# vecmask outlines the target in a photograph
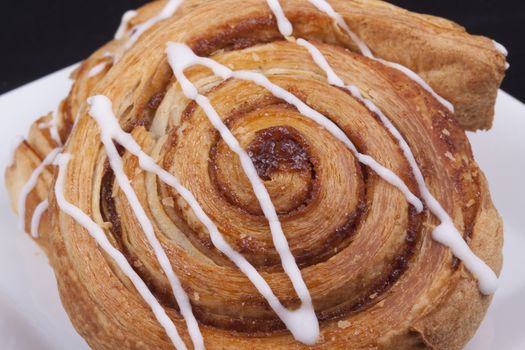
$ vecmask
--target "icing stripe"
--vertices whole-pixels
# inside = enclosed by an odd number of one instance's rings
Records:
[[[34,170],[20,192],[18,204],[19,225],[20,229],[25,230],[25,210],[27,198],[28,196],[36,185],[39,177],[44,170],[46,166],[51,165],[58,154],[62,150],[59,148],[54,148],[45,158]]]
[[[233,249],[227,242],[219,231],[217,227],[204,211],[192,193],[180,183],[176,177],[162,168],[149,156],[143,151],[130,134],[124,132],[120,127],[110,107],[106,110],[107,114],[104,118],[104,123],[109,124],[113,134],[113,139],[138,158],[141,169],[156,174],[159,179],[176,190],[192,209],[199,220],[208,230],[211,240],[215,247],[229,258],[249,279],[289,329],[297,340],[310,344],[314,343],[319,332],[317,319],[314,314],[303,305],[299,309],[292,311],[287,310],[273,293],[269,285],[253,266],[240,254]],[[112,104],[107,97],[101,96],[96,101],[106,101],[106,103]]]
[[[54,189],[57,203],[60,209],[88,231],[89,235],[94,238],[100,248],[114,260],[124,274],[128,277],[144,300],[150,307],[157,320],[164,328],[168,336],[174,345],[178,350],[186,350],[187,348],[177,331],[176,327],[163,308],[144,282],[131,266],[124,255],[110,243],[103,229],[86,214],[82,210],[66,200],[63,192],[66,173],[68,164],[71,158],[70,154],[59,154],[54,164],[58,165],[58,173]]]
[[[135,44],[135,43],[142,35],[145,32],[153,26],[161,21],[166,19],[172,16],[176,11],[181,4],[182,4],[183,0],[169,0],[159,14],[151,18],[145,22],[140,24],[136,26],[131,30],[131,34],[128,40],[123,47],[127,50]]]
[[[350,37],[357,46],[363,56],[370,58],[374,58],[374,56],[369,48],[364,41],[360,39],[358,35],[352,31],[342,16],[334,10],[328,2],[324,0],[309,0],[309,2],[322,12],[323,12],[333,19]]]
[[[293,28],[292,25],[284,13],[283,9],[280,5],[279,0],[267,0],[268,5],[274,14],[277,21],[278,27],[281,34],[286,37],[291,36],[293,32]]]
[[[38,232],[41,219],[41,217],[45,211],[49,208],[49,203],[47,199],[46,199],[40,203],[35,209],[32,217],[31,224],[31,234],[33,238],[38,238],[39,236],[39,232]]]
[[[330,84],[335,85],[339,87],[345,87],[343,80],[338,76],[329,64],[326,59],[319,50],[318,48],[306,40],[302,39],[297,39],[295,43],[307,49],[313,60],[325,73]]]
[[[88,73],[88,77],[90,78],[96,76],[102,72],[107,66],[111,65],[115,62],[116,58],[115,55],[110,52],[105,52],[102,56],[111,59],[108,61],[104,61],[93,67]]]
[[[90,78],[99,75],[110,63],[111,62],[104,61],[95,66],[88,72],[88,77]]]
[[[46,122],[39,123],[38,126],[41,129],[49,129],[50,135],[51,137],[59,147],[63,145],[58,130],[58,111],[56,110],[52,112],[52,116],[50,121],[46,123]]]
[[[263,87],[269,91],[275,96],[296,107],[302,115],[314,121],[323,127],[335,137],[344,143],[347,147],[356,157],[358,161],[374,170],[382,179],[399,189],[405,196],[408,202],[415,207],[418,212],[423,211],[423,205],[417,196],[414,195],[406,185],[394,172],[378,163],[375,159],[367,155],[359,153],[355,146],[348,137],[338,126],[325,116],[310,107],[302,101],[296,96],[279,86],[274,84],[263,74],[251,71],[233,71],[221,64],[209,58],[196,56],[193,52],[187,45],[179,43],[168,43],[168,55],[171,57],[170,62],[177,70],[183,69],[193,65],[202,65],[208,67],[217,75],[225,80],[233,77],[242,80],[251,81],[258,85]],[[189,96],[198,96],[198,93],[193,85],[186,88]]]
[[[104,96],[95,96],[88,99],[88,103],[90,106],[89,114],[94,118],[98,125],[101,133],[101,139],[108,157],[111,168],[120,187],[125,195],[151,246],[161,267],[170,283],[174,295],[181,312],[185,320],[194,345],[196,349],[204,349],[204,344],[197,320],[193,314],[189,299],[173,269],[164,249],[155,234],[153,226],[130,183],[130,180],[124,170],[123,162],[113,141],[115,134],[119,132],[120,128],[116,120],[113,116],[111,101]],[[130,144],[123,143],[124,148]]]
[[[462,261],[466,267],[475,277],[478,281],[480,291],[484,294],[492,294],[496,291],[498,283],[498,279],[495,273],[480,259],[470,249],[460,233],[455,226],[452,219],[432,194],[426,185],[423,175],[408,144],[401,134],[393,124],[379,108],[370,100],[363,97],[359,89],[355,86],[345,85],[343,81],[335,72],[329,64],[324,56],[317,47],[303,39],[298,39],[297,44],[307,48],[313,59],[320,68],[324,70],[327,76],[329,83],[346,89],[357,99],[364,103],[367,108],[372,112],[378,115],[381,121],[388,130],[397,141],[411,167],[419,188],[421,195],[430,211],[441,221],[441,224],[434,229],[432,235],[434,239],[450,249],[454,255]]]
[[[114,39],[119,40],[123,38],[128,28],[129,23],[133,18],[137,16],[137,11],[132,10],[128,10],[130,11],[127,11],[123,14],[121,22],[115,34]]]
[[[508,49],[507,51],[506,47],[494,40],[492,40],[494,46],[496,50],[500,52],[500,53],[506,57],[508,56]]]
[[[492,40],[493,44],[495,49],[504,56],[507,57],[508,55],[508,51],[506,48],[506,47],[494,40]],[[510,68],[510,64],[507,62],[505,62],[505,70],[507,70]]]
[[[418,84],[424,89],[428,92],[446,108],[451,112],[454,113],[454,106],[448,101],[436,93],[425,80],[421,78],[418,74],[406,67],[398,63],[388,61],[378,58],[374,58],[375,60],[384,64],[389,67],[397,69],[403,73]]]

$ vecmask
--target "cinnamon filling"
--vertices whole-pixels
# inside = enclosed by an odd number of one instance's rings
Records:
[[[300,135],[291,128],[284,126],[276,126],[257,132],[255,138],[250,145],[248,149],[248,153],[254,164],[261,179],[269,182],[273,173],[278,172],[289,172],[309,171],[313,174],[313,167],[309,160],[308,154],[302,145],[305,141],[300,140]]]

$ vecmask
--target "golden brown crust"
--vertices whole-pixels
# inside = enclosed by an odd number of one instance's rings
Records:
[[[165,43],[183,40],[201,55],[208,55],[233,69],[256,69],[334,121],[358,148],[398,174],[414,193],[419,193],[409,165],[397,143],[374,114],[344,90],[328,85],[325,75],[303,47],[282,39],[265,1],[248,0],[186,1],[171,19],[153,27],[126,53],[120,40],[103,46],[74,73],[76,82],[59,111],[60,138],[67,141],[65,151],[72,154],[64,188],[67,198],[105,228],[109,240],[120,249],[164,306],[187,344],[191,343],[167,281],[127,201],[108,166],[96,124],[86,113],[85,98],[98,93],[109,97],[122,126],[150,154],[190,190],[230,244],[256,266],[285,306],[294,307],[299,301],[281,267],[267,225],[238,160],[208,122],[202,110],[184,97],[166,61]],[[491,300],[479,292],[475,278],[442,246],[432,240],[431,232],[437,221],[427,210],[418,215],[401,193],[364,166],[337,140],[293,107],[254,84],[233,79],[223,81],[201,67],[191,67],[185,73],[213,105],[244,148],[248,150],[278,210],[289,244],[310,290],[321,325],[321,339],[312,349],[459,349],[473,336]],[[414,14],[378,1],[330,1],[377,56],[401,63],[423,75],[436,91],[453,102],[458,112],[454,116],[424,89],[397,70],[351,52],[356,46],[325,16],[304,0],[281,1],[295,29],[294,36],[312,40],[345,83],[358,86],[392,121],[410,145],[428,185],[465,236],[473,251],[497,272],[501,269],[502,223],[492,203],[485,178],[476,165],[463,129],[489,128],[496,91],[503,76],[504,59],[486,38],[469,36],[461,27],[440,18]],[[139,170],[137,159],[123,150],[124,167],[176,272],[189,296],[208,349],[300,349],[308,347],[295,341],[246,277],[212,245],[208,234],[179,195],[152,175]],[[63,303],[76,329],[94,349],[170,349],[173,345],[127,278],[73,219],[59,210],[51,190],[55,178],[50,166],[26,201],[26,229],[37,204],[49,197],[51,207],[41,220],[39,244],[43,246],[55,271]],[[6,178],[14,209],[22,187],[41,160],[56,146],[49,132],[34,125],[27,140],[16,152],[14,165],[7,170]],[[148,3],[131,22],[132,27],[155,15],[166,2]],[[92,68],[107,60],[108,66],[97,76],[89,76]],[[113,66],[104,53],[109,52],[120,58]],[[223,11],[234,3],[238,11]]]

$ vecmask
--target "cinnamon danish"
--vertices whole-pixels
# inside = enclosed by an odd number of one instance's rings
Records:
[[[156,1],[125,14],[115,38],[82,63],[74,75],[75,84],[57,111],[37,120],[18,149],[5,175],[14,210],[19,214],[21,225],[43,247],[56,274],[62,301],[75,327],[93,349],[427,349],[461,349],[474,334],[494,294],[502,261],[502,222],[492,203],[485,178],[475,162],[464,129],[490,128],[497,90],[503,78],[506,62],[503,48],[487,38],[469,35],[462,27],[443,19],[411,13],[377,0],[219,0]]]

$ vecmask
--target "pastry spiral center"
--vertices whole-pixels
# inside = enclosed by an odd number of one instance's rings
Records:
[[[248,153],[253,161],[259,175],[263,180],[268,181],[273,180],[272,175],[289,172],[295,172],[312,171],[312,167],[309,161],[309,156],[299,140],[300,136],[296,133],[291,128],[283,126],[277,126],[258,132],[255,138],[249,146]]]
[[[246,149],[253,162],[260,177],[264,182],[271,196],[277,211],[281,215],[285,215],[305,205],[311,196],[315,180],[315,169],[308,151],[308,144],[301,134],[289,126],[273,126],[252,133],[253,139],[247,143]],[[229,181],[233,178],[244,178],[243,172],[238,166],[228,166],[234,163],[230,159],[232,155],[223,142],[219,141],[213,158],[217,185],[227,201],[252,215],[261,216],[262,212],[259,203],[245,182]]]

